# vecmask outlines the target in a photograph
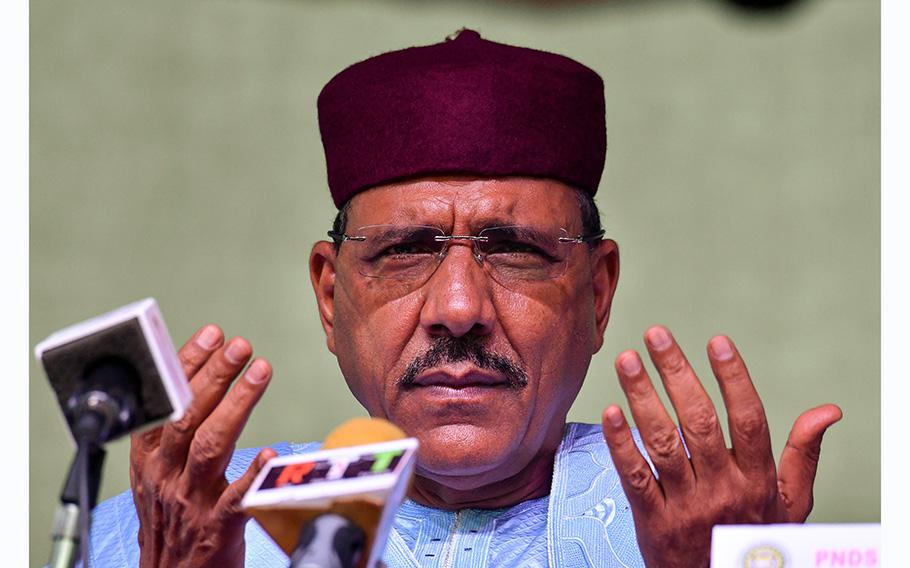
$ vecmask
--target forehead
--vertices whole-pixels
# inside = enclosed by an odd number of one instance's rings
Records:
[[[556,180],[518,177],[487,179],[459,177],[435,177],[405,181],[376,187],[354,196],[348,214],[348,224],[355,227],[376,224],[394,223],[427,224],[449,228],[458,227],[472,229],[504,223],[543,225],[556,225],[571,230],[580,229],[580,210],[574,188]]]

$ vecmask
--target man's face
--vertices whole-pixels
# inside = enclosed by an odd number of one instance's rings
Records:
[[[567,413],[582,384],[592,355],[600,348],[617,277],[618,255],[613,241],[601,241],[592,252],[586,244],[562,245],[567,262],[559,277],[527,280],[491,277],[491,262],[477,262],[471,241],[455,240],[430,278],[414,283],[364,276],[364,242],[344,241],[336,257],[329,242],[316,244],[310,265],[330,350],[335,353],[350,390],[371,415],[388,419],[421,442],[417,474],[465,489],[513,476],[538,456],[553,452],[561,439]],[[436,226],[449,235],[477,235],[482,229],[506,225],[529,226],[551,235],[563,228],[573,237],[583,233],[578,202],[573,189],[557,181],[526,178],[497,179],[427,179],[384,185],[356,195],[350,205],[346,233],[355,234],[360,227],[390,224]]]

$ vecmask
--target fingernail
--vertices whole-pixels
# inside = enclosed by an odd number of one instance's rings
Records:
[[[229,343],[225,351],[225,356],[232,364],[239,364],[243,362],[249,354],[246,347],[241,341],[235,340]]]
[[[204,327],[198,335],[195,341],[198,346],[204,349],[209,350],[215,347],[219,339],[220,335],[218,328],[212,324],[208,326]]]
[[[623,355],[620,359],[620,365],[623,371],[626,375],[633,376],[637,375],[641,370],[641,365],[637,354],[631,352]]]
[[[715,358],[721,361],[727,361],[733,358],[733,351],[730,342],[724,337],[716,337],[711,343],[711,349]]]
[[[613,428],[617,429],[621,427],[623,422],[623,416],[621,410],[617,407],[614,406],[607,409],[607,419],[610,424]]]
[[[671,343],[671,337],[669,333],[665,328],[657,326],[649,330],[647,336],[648,341],[652,348],[660,351],[669,347]]]
[[[246,380],[253,384],[258,384],[263,382],[268,378],[269,374],[268,365],[263,361],[257,358],[250,366],[245,375]]]

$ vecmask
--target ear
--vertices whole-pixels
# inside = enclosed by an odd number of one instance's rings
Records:
[[[333,244],[327,241],[319,241],[313,247],[309,260],[310,278],[313,286],[322,325],[326,334],[327,346],[331,352],[335,354],[334,333],[334,298],[336,271],[336,252]]]
[[[619,250],[615,240],[605,239],[598,243],[597,249],[593,253],[593,267],[592,280],[594,295],[594,303],[596,322],[595,352],[599,351],[603,343],[603,338],[609,319],[612,303],[618,282],[619,270]]]

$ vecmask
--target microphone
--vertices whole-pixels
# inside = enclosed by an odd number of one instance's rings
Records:
[[[84,566],[87,566],[89,512],[96,504],[105,453],[103,445],[136,429],[150,427],[169,418],[175,420],[182,416],[192,399],[188,383],[155,300],[148,298],[54,333],[35,347],[35,355],[47,375],[77,452],[60,496],[61,503],[54,518],[52,555],[49,564],[52,568],[73,566],[81,539]]]
[[[291,558],[290,568],[353,568],[359,561],[366,543],[366,534],[364,530],[343,516],[331,513],[323,513],[306,523],[300,531],[300,539]]]
[[[312,453],[272,458],[263,468],[242,501],[242,505],[291,559],[291,568],[374,568],[378,565],[398,506],[403,500],[414,470],[418,443],[392,424],[382,419],[355,418],[339,426],[326,437],[322,450]]]
[[[178,420],[191,402],[191,391],[156,302],[153,298],[148,298],[56,332],[36,346],[35,355],[48,377],[74,442],[101,445],[139,428],[148,427],[168,419]]]

